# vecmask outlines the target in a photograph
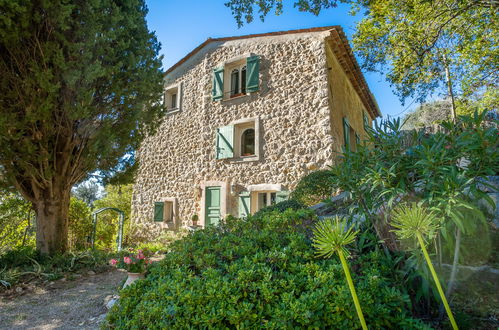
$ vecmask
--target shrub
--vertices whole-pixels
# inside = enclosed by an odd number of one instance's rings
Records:
[[[302,178],[297,185],[295,189],[291,194],[291,198],[295,200],[308,206],[311,206],[331,197],[333,190],[331,182],[332,182],[333,176],[330,170],[318,170],[307,175]]]
[[[290,199],[263,208],[258,211],[254,214],[254,217],[260,217],[267,213],[271,213],[276,210],[280,212],[284,212],[288,209],[297,210],[306,208],[306,205],[298,201],[291,199]]]
[[[307,224],[316,220],[311,210],[288,210],[281,212],[277,211],[261,213],[246,220],[228,219],[219,226],[197,231],[172,244],[171,250],[162,261],[152,267],[147,278],[120,292],[120,302],[113,307],[108,316],[109,328],[145,328],[152,329],[175,328],[325,328],[352,329],[358,326],[355,309],[339,261],[335,259],[321,260],[314,257],[314,252],[307,234]],[[368,324],[373,328],[416,328],[424,326],[419,322],[410,318],[406,312],[408,297],[396,288],[379,266],[379,252],[374,251],[352,261],[353,276]]]

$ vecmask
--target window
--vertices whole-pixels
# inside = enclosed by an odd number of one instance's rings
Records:
[[[256,92],[259,88],[259,64],[260,60],[258,56],[251,56],[247,57],[243,57],[224,64],[222,67],[216,68],[213,71],[213,79],[212,98],[214,101],[218,100],[229,99],[245,95],[248,93]]]
[[[168,198],[164,201],[154,203],[154,221],[157,222],[161,222],[173,224],[175,220],[175,211],[176,199],[174,198]]]
[[[166,88],[164,95],[164,105],[167,111],[170,112],[180,110],[181,106],[181,96],[180,98],[181,92],[181,86],[182,85],[178,84]]]
[[[230,125],[218,128],[216,131],[216,159],[228,159],[232,158],[236,160],[258,160],[259,154],[259,138],[258,134],[259,130],[259,122],[258,118],[251,118],[237,121]]]
[[[349,150],[354,151],[356,150],[356,146],[360,141],[360,139],[353,128],[350,125],[348,120],[345,116],[343,119],[343,124],[344,144],[345,150]]]
[[[248,128],[243,131],[241,138],[241,156],[254,156],[255,154],[255,132],[254,128]]]
[[[177,94],[175,93],[174,92],[171,96],[171,107],[172,109],[177,108]]]
[[[367,128],[370,127],[370,122],[368,121],[370,121],[368,116],[364,111],[363,114],[363,118],[364,128],[367,132]]]
[[[283,190],[275,190],[280,189],[280,185],[270,184],[259,184],[257,185],[252,185],[248,186],[248,191],[242,191],[239,195],[239,217],[244,218],[251,214],[252,214],[265,207],[287,200],[289,197],[289,191]]]
[[[233,97],[241,96],[246,94],[246,65],[245,65],[241,67],[234,68],[231,73],[230,80],[231,84],[230,95],[231,99]]]
[[[260,192],[259,194],[258,192],[258,197],[257,210],[259,210],[263,208],[264,207],[274,205],[276,202],[276,192]]]

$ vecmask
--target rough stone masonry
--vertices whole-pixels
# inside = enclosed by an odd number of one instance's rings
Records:
[[[174,91],[168,102],[173,101],[174,108],[168,112],[156,134],[147,138],[138,152],[139,168],[133,194],[132,207],[133,222],[143,224],[156,234],[165,229],[175,229],[198,221],[198,225],[207,225],[210,211],[219,212],[221,218],[229,214],[240,216],[243,195],[247,197],[249,214],[254,212],[276,197],[272,193],[285,194],[293,189],[301,177],[314,170],[328,168],[345,143],[345,117],[350,128],[351,140],[362,138],[367,117],[368,124],[379,114],[379,110],[366,102],[366,94],[375,103],[360,72],[352,72],[357,66],[345,37],[341,45],[350,53],[341,55],[337,40],[333,38],[332,31],[342,36],[341,28],[332,27],[257,36],[210,39],[170,69],[165,74],[165,92]],[[224,92],[229,86],[232,63],[243,63],[249,56],[259,56],[258,90],[235,97],[224,95],[221,100],[213,100],[214,68],[224,68]],[[217,160],[217,128],[229,126],[234,128],[234,156]],[[241,131],[249,127],[255,130],[255,154],[248,157],[236,153],[241,141]],[[160,221],[156,221],[155,206],[159,203],[168,203],[160,212],[170,212]],[[219,202],[206,192],[208,187],[219,187]]]

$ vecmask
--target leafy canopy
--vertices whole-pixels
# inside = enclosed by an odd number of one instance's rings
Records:
[[[297,0],[293,4],[301,11],[310,12],[317,15],[324,9],[332,8],[341,3],[351,4],[353,15],[361,10],[365,17],[358,23],[353,40],[355,50],[365,69],[385,73],[402,102],[410,96],[422,101],[435,93],[447,88],[445,67],[449,68],[449,78],[456,93],[484,105],[487,109],[498,108],[497,78],[499,58],[499,51],[497,47],[499,32],[497,2],[469,0],[431,0],[427,1],[415,0],[401,1],[393,0]],[[252,21],[256,10],[262,20],[274,8],[277,16],[283,12],[283,2],[279,0],[230,0],[226,4],[231,10],[239,26]]]
[[[158,53],[160,46],[154,34],[148,31],[145,17],[147,10],[143,0],[59,1],[0,0],[0,95],[0,178],[17,187],[27,199],[34,202],[55,193],[57,189],[68,191],[71,186],[85,178],[87,174],[99,169],[105,174],[123,170],[134,162],[133,153],[142,138],[156,126],[162,113],[160,102],[162,83],[161,63]]]

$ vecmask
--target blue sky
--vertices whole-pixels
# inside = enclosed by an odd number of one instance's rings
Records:
[[[209,37],[220,37],[231,36],[324,26],[335,25],[341,25],[350,40],[354,32],[355,25],[362,17],[358,15],[353,17],[348,14],[349,7],[341,5],[337,8],[322,11],[318,17],[312,14],[300,12],[293,7],[294,0],[284,0],[284,13],[278,17],[270,13],[262,23],[258,17],[251,23],[238,28],[229,8],[224,6],[225,0],[146,0],[149,10],[147,18],[149,29],[154,30],[162,46],[161,54],[165,56],[163,62],[165,69],[171,66]],[[369,86],[375,96],[384,117],[388,115],[395,116],[408,112],[418,105],[408,100],[404,107],[393,93],[390,86],[382,75],[375,73],[364,73]]]

